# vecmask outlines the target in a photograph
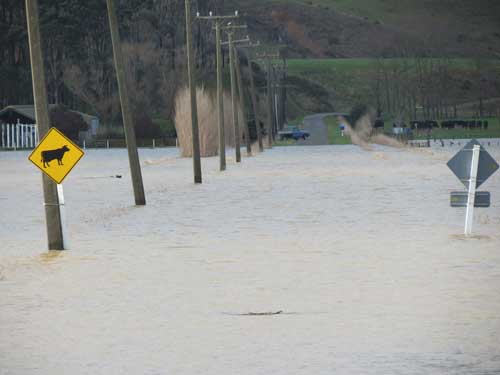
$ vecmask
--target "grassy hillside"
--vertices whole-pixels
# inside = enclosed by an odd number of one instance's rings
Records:
[[[406,49],[437,52],[456,57],[471,57],[477,55],[493,57],[500,55],[500,2],[495,0],[301,0],[226,0],[226,10],[239,9],[246,17],[251,33],[266,41],[280,41],[289,44],[292,55],[306,57],[361,57],[396,56]]]
[[[348,111],[357,102],[376,105],[374,91],[377,59],[384,59],[384,64],[396,64],[409,57],[434,57],[451,59],[446,85],[432,93],[432,97],[424,100],[444,101],[447,107],[453,106],[453,111],[462,112],[461,116],[472,115],[479,109],[478,101],[500,96],[500,78],[496,72],[485,77],[474,71],[475,58],[490,60],[500,58],[500,1],[495,0],[225,0],[225,6],[227,13],[239,9],[253,39],[261,40],[264,45],[281,45],[282,55],[289,57],[289,92],[288,111],[291,118],[307,113],[333,110]],[[401,117],[403,110],[388,108],[387,117]],[[400,87],[391,87],[393,97],[398,95],[397,90],[406,90],[403,78]],[[413,107],[420,107],[422,98],[414,98]],[[490,113],[495,104],[489,103],[487,109]],[[391,107],[401,106],[397,101]],[[403,66],[397,69],[403,70],[408,68]],[[484,86],[480,81],[487,82]]]

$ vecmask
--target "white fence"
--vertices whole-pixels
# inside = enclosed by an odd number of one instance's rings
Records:
[[[38,143],[39,139],[38,129],[36,125],[30,124],[22,124],[18,123],[16,124],[1,124],[0,135],[0,147],[3,149],[31,149],[35,147]]]

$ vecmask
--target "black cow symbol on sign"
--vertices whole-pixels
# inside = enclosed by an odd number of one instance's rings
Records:
[[[53,160],[57,159],[58,163],[58,165],[63,165],[62,160],[64,156],[65,153],[69,151],[69,148],[65,145],[59,149],[42,151],[41,154],[43,165],[44,168],[49,167],[50,167],[49,162]]]

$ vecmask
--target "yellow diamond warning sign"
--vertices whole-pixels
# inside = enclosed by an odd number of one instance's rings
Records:
[[[62,133],[55,128],[51,128],[29,157],[29,160],[39,168],[43,172],[58,184],[60,184],[82,157],[85,153],[81,149]]]

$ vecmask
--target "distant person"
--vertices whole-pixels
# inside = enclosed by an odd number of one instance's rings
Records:
[[[345,127],[345,125],[343,117],[339,116],[338,118],[339,124],[339,129],[342,137],[344,137]]]
[[[487,120],[486,119],[483,123],[483,127],[486,131],[488,129],[488,125],[489,125]]]

